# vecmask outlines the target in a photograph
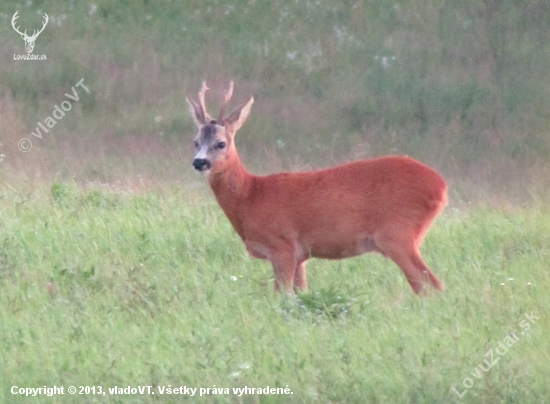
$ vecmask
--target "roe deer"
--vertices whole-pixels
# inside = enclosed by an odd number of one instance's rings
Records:
[[[428,281],[437,289],[444,290],[444,285],[428,267],[419,254],[419,247],[431,223],[447,203],[447,184],[437,172],[412,158],[397,156],[388,156],[347,163],[323,170],[258,176],[248,173],[242,164],[235,143],[235,135],[247,119],[254,101],[253,97],[224,117],[224,108],[232,96],[233,86],[232,81],[227,90],[217,119],[212,119],[206,111],[205,102],[206,83],[202,83],[198,103],[187,97],[191,114],[198,128],[198,134],[193,142],[197,151],[192,164],[195,169],[208,175],[209,184],[218,202],[251,255],[271,262],[275,275],[275,289],[284,288],[289,292],[307,288],[306,273],[306,261],[310,258],[340,259],[374,251],[392,259],[402,270],[414,292],[418,294],[423,291]]]

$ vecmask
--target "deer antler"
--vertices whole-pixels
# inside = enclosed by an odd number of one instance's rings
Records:
[[[33,32],[32,38],[35,38],[43,31],[47,24],[49,20],[49,18],[47,14],[45,12],[43,17],[45,20],[41,29],[40,29],[37,33],[35,29]]]
[[[45,12],[43,18],[45,19],[42,27],[39,31],[33,30],[33,34],[29,37],[26,33],[27,29],[23,32],[20,31],[18,26],[15,25],[16,21],[19,17],[18,13],[18,9],[13,16],[11,22],[13,29],[23,37],[27,39],[36,39],[40,33],[44,30],[49,20],[49,18],[47,14]]]
[[[201,88],[198,95],[199,100],[199,104],[206,116],[205,96],[206,91],[209,89],[207,86],[205,81],[203,81]]]
[[[19,29],[19,27],[16,27],[15,22],[16,24],[16,19],[19,18],[18,13],[18,9],[13,16],[12,19],[11,24],[14,30],[22,36],[27,36],[26,33],[26,29],[24,33],[22,33]]]
[[[203,120],[204,123],[208,123],[211,119],[209,115],[206,110],[205,99],[205,94],[208,89],[209,89],[206,84],[206,81],[203,81],[199,95],[198,93],[199,103],[200,109],[202,110]]]
[[[192,105],[194,112],[194,116],[196,117],[196,121],[197,125],[201,124],[202,125],[209,123],[211,119],[209,115],[206,110],[205,101],[205,94],[208,89],[205,81],[203,81],[201,89],[198,94],[199,103],[197,104],[191,97],[187,97],[188,102]]]
[[[205,99],[205,94],[208,89],[205,81],[203,81],[202,86],[198,94],[199,103],[195,102],[191,97],[187,97],[187,100],[191,108],[191,112],[197,126],[204,125],[210,123],[211,119],[209,115],[206,110]]]
[[[229,86],[225,91],[224,89],[224,100],[220,109],[219,115],[218,116],[217,121],[220,122],[223,120],[224,110],[225,107],[231,98],[233,93],[234,83],[231,79]]]

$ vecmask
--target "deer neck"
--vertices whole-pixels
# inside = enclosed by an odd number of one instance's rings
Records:
[[[209,182],[212,190],[219,204],[237,232],[242,238],[242,215],[240,214],[243,203],[249,196],[252,190],[253,176],[245,169],[240,160],[239,156],[236,153],[227,163],[223,170],[209,174]]]

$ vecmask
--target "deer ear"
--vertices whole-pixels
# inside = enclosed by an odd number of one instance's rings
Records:
[[[189,107],[189,110],[194,121],[198,129],[199,128],[206,123],[205,120],[205,116],[203,111],[202,110],[201,106],[191,99],[192,98],[187,97],[186,99],[188,103]]]
[[[224,119],[223,124],[226,125],[231,126],[234,132],[240,129],[247,119],[251,109],[252,103],[253,105],[254,99],[252,95],[245,103],[238,107],[234,110]]]

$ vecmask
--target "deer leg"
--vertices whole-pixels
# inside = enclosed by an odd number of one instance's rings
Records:
[[[441,291],[445,291],[445,285],[439,279],[430,269],[426,264],[418,252],[419,251],[415,251],[413,256],[411,257],[413,262],[417,268],[419,268],[432,285],[435,288]]]
[[[408,281],[415,294],[423,292],[427,283],[431,283],[434,287],[440,290],[444,290],[444,286],[441,282],[429,268],[422,259],[415,244],[413,237],[406,237],[402,235],[399,237],[395,237],[395,232],[393,237],[380,237],[376,240],[376,244],[383,254],[391,259],[400,267]]]
[[[294,281],[297,268],[297,263],[293,252],[279,252],[270,258],[275,274],[275,289],[278,293],[281,289],[281,288],[285,290],[289,293],[293,293]]]
[[[390,257],[402,270],[414,292],[417,294],[424,292],[427,284],[431,284],[435,288],[441,291],[444,291],[444,285],[423,261],[419,254],[413,251],[414,252],[393,253]]]
[[[426,277],[414,264],[409,253],[405,252],[392,252],[387,256],[390,258],[400,267],[408,281],[415,294],[419,294],[424,291],[426,284]]]
[[[294,290],[296,293],[297,289],[300,289],[304,291],[307,290],[307,286],[306,265],[306,261],[301,261],[296,267],[296,269],[294,279]]]

